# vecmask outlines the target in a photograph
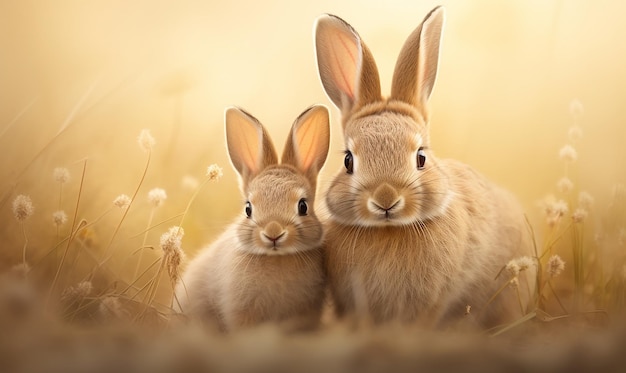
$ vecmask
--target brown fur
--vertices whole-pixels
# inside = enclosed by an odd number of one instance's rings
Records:
[[[437,159],[430,147],[427,104],[436,76],[440,39],[444,18],[443,8],[435,8],[407,40],[396,65],[390,99],[381,99],[375,62],[358,35],[348,24],[334,16],[320,17],[316,29],[316,47],[321,80],[330,98],[341,109],[346,148],[353,157],[353,174],[343,169],[333,179],[325,198],[331,217],[327,222],[326,264],[330,288],[339,315],[360,314],[376,322],[393,321],[418,322],[432,326],[463,316],[467,305],[472,306],[472,313],[480,324],[492,325],[519,317],[522,313],[515,290],[506,289],[485,309],[488,300],[510,279],[507,274],[495,279],[503,266],[510,260],[523,255],[530,255],[529,234],[522,211],[515,198],[460,162]],[[522,277],[520,290],[524,305],[530,300]],[[418,169],[417,154],[426,156],[425,167]],[[342,60],[342,56],[357,56],[356,62]],[[354,84],[344,91],[345,81]],[[534,287],[531,273],[528,289]],[[354,49],[346,53],[341,48]],[[353,64],[356,68],[344,68]]]
[[[228,109],[226,117],[228,150],[235,168],[240,173],[242,190],[245,200],[250,203],[252,213],[237,220],[209,247],[204,250],[190,263],[176,292],[181,310],[188,315],[216,325],[223,330],[237,329],[271,321],[285,323],[291,328],[311,328],[319,322],[324,298],[325,276],[322,247],[323,229],[314,212],[316,177],[326,158],[329,141],[328,110],[321,106],[314,106],[296,120],[288,137],[281,164],[277,164],[277,157],[270,139],[262,125],[248,114],[237,109]],[[305,199],[309,208],[304,216],[299,213],[299,202]]]

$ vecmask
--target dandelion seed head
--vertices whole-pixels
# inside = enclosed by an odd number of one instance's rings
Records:
[[[517,265],[519,266],[520,272],[526,270],[527,270],[532,267],[535,266],[535,262],[532,257],[527,256],[523,256],[516,259]]]
[[[143,129],[140,133],[137,140],[140,147],[143,151],[147,153],[151,151],[155,144],[156,143],[154,137],[153,137],[148,129]]]
[[[564,161],[569,162],[573,162],[577,160],[577,153],[576,149],[572,146],[568,144],[562,147],[559,152],[559,158]]]
[[[568,136],[569,140],[573,143],[575,143],[581,140],[583,136],[583,132],[581,127],[576,125],[573,126],[568,129]]]
[[[565,263],[559,255],[552,255],[549,259],[546,266],[546,271],[550,277],[555,277],[557,276],[563,271],[565,267]]]
[[[68,169],[63,167],[58,167],[53,170],[53,176],[55,181],[60,183],[63,184],[68,182],[70,178],[70,173]]]
[[[567,214],[569,210],[567,202],[563,200],[557,200],[552,207],[555,215],[559,217],[561,217]]]
[[[172,282],[176,283],[180,278],[180,267],[185,257],[182,250],[178,249],[173,251],[168,255],[166,255],[166,265],[169,276]]]
[[[101,300],[98,309],[99,312],[102,317],[109,320],[118,320],[125,319],[127,315],[126,311],[123,307],[119,300],[117,296],[107,296]]]
[[[184,235],[184,228],[177,226],[173,226],[165,233],[160,237],[160,245],[164,253],[164,258],[169,276],[172,281],[175,282],[180,278],[180,266],[183,261],[185,256],[181,246],[182,244],[182,239]]]
[[[557,199],[552,195],[547,195],[539,204],[542,209],[545,215],[549,218],[554,216],[559,217],[566,215],[569,209],[567,202],[561,199]]]
[[[581,117],[584,112],[584,107],[580,100],[576,99],[572,99],[570,102],[569,107],[569,111],[571,115],[575,118],[577,118]]]
[[[518,289],[519,287],[519,281],[518,277],[513,277],[509,282],[509,286],[513,289]]]
[[[91,294],[93,290],[93,284],[89,281],[83,281],[75,285],[67,288],[62,292],[61,299],[68,301],[67,300],[71,301],[83,299]]]
[[[554,215],[554,210],[553,208],[556,201],[556,197],[555,196],[550,194],[545,197],[539,203],[538,201],[538,205],[542,210],[545,215],[548,216]]]
[[[189,175],[187,175],[182,178],[181,182],[181,186],[186,190],[193,191],[197,189],[199,185],[199,184],[198,180],[194,177]]]
[[[517,260],[513,259],[514,260],[510,260],[505,267],[506,271],[508,271],[510,275],[514,277],[518,276],[520,271],[520,267],[518,263],[517,264]]]
[[[220,179],[223,175],[223,173],[222,168],[220,168],[217,164],[213,164],[207,167],[207,176],[209,180],[216,181]]]
[[[62,226],[66,224],[68,219],[67,215],[64,210],[60,210],[53,212],[52,216],[54,224],[58,227]]]
[[[167,199],[167,195],[165,190],[161,188],[154,188],[148,192],[148,199],[149,203],[153,205],[153,207],[158,207]]]
[[[581,223],[586,219],[588,215],[588,211],[585,209],[580,207],[576,209],[572,215],[572,218],[575,223]]]
[[[23,195],[19,195],[13,200],[12,207],[13,213],[16,220],[22,222],[29,218],[34,212],[34,207],[31,200],[29,196]]]
[[[160,241],[160,245],[162,249],[166,254],[176,250],[181,250],[182,239],[184,235],[184,228],[177,226],[173,226],[165,233],[161,235]]]
[[[566,177],[562,177],[557,183],[557,189],[562,193],[568,193],[573,189],[574,185],[572,181],[568,178]]]
[[[128,208],[129,207],[131,202],[131,198],[127,195],[125,194],[121,194],[115,198],[113,202],[114,206],[115,206],[123,210]]]
[[[581,191],[579,194],[578,199],[579,206],[585,209],[590,210],[594,203],[594,199],[592,195],[589,193],[585,191]]]

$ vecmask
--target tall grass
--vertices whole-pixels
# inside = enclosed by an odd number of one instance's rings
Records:
[[[1,282],[14,284],[16,278],[26,281],[44,295],[44,312],[61,317],[67,325],[85,325],[106,326],[115,320],[161,332],[179,321],[173,289],[183,271],[185,230],[192,222],[187,217],[201,191],[222,177],[222,169],[212,164],[201,181],[187,176],[183,182],[193,193],[168,193],[162,188],[149,188],[145,185],[149,172],[161,172],[151,160],[157,149],[151,133],[145,130],[139,134],[137,154],[129,155],[143,161],[143,167],[138,170],[131,196],[123,194],[102,203],[100,194],[86,186],[92,176],[89,158],[82,159],[79,176],[71,177],[69,169],[59,166],[42,174],[52,176],[57,184],[53,190],[54,202],[39,208],[27,195],[36,196],[37,188],[20,183],[21,187],[13,192],[6,182],[0,192],[8,195],[22,193],[13,197],[13,204],[2,208],[11,209],[14,217],[6,234],[14,236],[9,242],[23,242],[22,247],[10,244],[3,249],[15,251],[13,258],[23,258],[5,263]],[[523,316],[519,319],[481,334],[497,337],[522,333],[541,334],[557,324],[565,328],[569,325],[605,326],[614,320],[621,320],[626,309],[626,188],[619,184],[607,188],[609,198],[594,198],[584,190],[584,180],[576,178],[577,145],[584,141],[580,127],[580,103],[572,115],[574,123],[568,131],[567,143],[554,157],[564,165],[564,174],[556,176],[555,190],[538,204],[543,217],[527,223],[534,240],[534,252],[502,264],[501,276],[508,276],[504,284],[481,309],[488,308],[493,300],[505,292],[516,292]],[[521,293],[531,294],[531,304],[524,303]],[[176,204],[163,215],[162,205]],[[335,333],[331,328],[317,336],[323,342],[325,333]],[[69,220],[65,210],[70,202],[72,206]],[[107,206],[101,211],[94,214],[94,206]],[[38,248],[28,245],[37,236]],[[358,328],[373,331],[373,327],[367,324]],[[352,325],[334,321],[334,327]],[[531,288],[530,276],[534,276],[535,286]],[[49,217],[35,220],[36,215]]]

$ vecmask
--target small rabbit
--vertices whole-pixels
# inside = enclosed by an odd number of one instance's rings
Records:
[[[323,15],[317,19],[315,27],[316,55],[320,78],[327,95],[341,111],[345,148],[344,168],[333,178],[326,195],[326,202],[330,215],[326,228],[325,259],[330,290],[338,315],[363,315],[377,323],[389,321],[416,322],[429,326],[441,326],[466,313],[467,305],[479,326],[493,325],[520,316],[522,312],[515,289],[505,289],[490,302],[491,297],[512,278],[498,273],[509,260],[530,253],[530,234],[520,205],[512,195],[491,183],[468,166],[456,161],[438,159],[430,147],[428,101],[436,79],[441,34],[444,22],[444,8],[438,7],[431,11],[405,42],[395,67],[390,98],[382,98],[377,67],[371,53],[355,30],[343,20],[333,15]],[[520,285],[521,299],[526,304],[535,277],[527,271],[529,286]]]
[[[316,326],[320,318],[325,292],[325,274],[322,254],[323,228],[314,211],[317,176],[327,157],[330,133],[328,108],[320,105],[309,108],[296,119],[287,140],[280,165],[275,149],[264,127],[251,115],[237,108],[228,108],[225,113],[226,140],[231,163],[240,175],[240,186],[245,202],[242,214],[213,244],[202,251],[189,265],[176,289],[176,299],[182,312],[193,318],[215,323],[222,330],[238,329],[269,321],[279,322],[295,328],[310,328]]]

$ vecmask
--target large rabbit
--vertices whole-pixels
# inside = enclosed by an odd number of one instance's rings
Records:
[[[313,210],[317,176],[327,157],[330,136],[328,110],[323,106],[313,106],[299,116],[292,126],[280,164],[271,140],[263,126],[254,118],[240,109],[229,108],[225,115],[227,144],[231,161],[240,176],[240,185],[244,200],[242,214],[213,244],[202,251],[189,265],[176,289],[176,298],[182,312],[193,318],[215,323],[223,330],[239,329],[268,321],[287,323],[289,327],[302,328],[314,327],[319,321],[325,292],[325,275],[322,253],[323,229]]]
[[[341,111],[345,146],[344,167],[331,182],[325,199],[331,216],[327,223],[326,264],[330,288],[338,315],[364,314],[374,322],[397,321],[422,323],[429,326],[439,325],[465,314],[468,306],[480,325],[492,325],[513,319],[522,313],[515,289],[504,289],[492,302],[488,301],[511,277],[506,275],[496,278],[500,270],[509,260],[522,255],[530,255],[530,236],[521,207],[514,197],[461,162],[436,158],[430,147],[428,101],[436,79],[441,34],[444,21],[444,8],[438,7],[429,13],[404,44],[395,67],[390,98],[382,98],[377,67],[370,51],[353,28],[340,18],[330,15],[321,16],[316,22],[315,35],[316,52],[320,78],[328,96]],[[531,285],[520,287],[522,303],[527,303],[533,279],[530,274]]]

